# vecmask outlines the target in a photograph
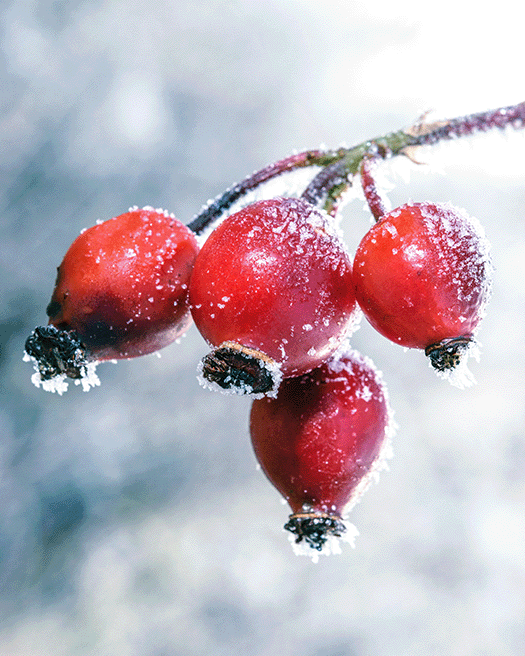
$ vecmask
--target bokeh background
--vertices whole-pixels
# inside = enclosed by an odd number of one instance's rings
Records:
[[[385,168],[394,205],[410,199],[454,202],[482,221],[491,240],[497,271],[493,298],[480,335],[482,360],[472,366],[478,384],[462,391],[435,377],[420,352],[407,352],[377,336],[364,322],[351,341],[383,370],[399,425],[391,468],[352,511],[351,519],[360,531],[355,550],[343,544],[343,553],[313,562],[294,555],[282,527],[289,512],[256,466],[247,435],[248,400],[200,389],[194,370],[207,347],[195,330],[156,357],[99,366],[102,385],[86,393],[74,386],[61,398],[31,385],[32,366],[22,361],[24,339],[44,318],[58,263],[79,230],[137,205],[163,206],[187,223],[207,200],[247,174],[298,149],[356,143],[411,123],[427,109],[440,118],[524,101],[522,26],[512,3],[500,2],[488,12],[460,3],[278,0],[70,1],[4,0],[1,10],[0,111],[0,296],[1,320],[0,497],[0,655],[5,656],[438,656],[522,656],[525,651],[525,267],[525,142],[521,134],[489,136],[438,148],[424,157],[432,166],[412,166],[409,179]],[[370,224],[361,199],[346,204],[343,227],[352,251]]]

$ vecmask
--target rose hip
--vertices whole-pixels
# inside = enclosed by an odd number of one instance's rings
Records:
[[[37,328],[26,342],[26,352],[36,359],[42,378],[47,379],[64,373],[74,378],[82,377],[82,370],[86,362],[135,357],[150,353],[170,344],[189,327],[191,320],[187,299],[190,276],[198,248],[196,238],[189,229],[167,212],[147,207],[143,209],[135,209],[85,230],[72,244],[59,267],[54,291],[47,309],[50,326]]]
[[[226,219],[208,238],[197,257],[190,284],[190,303],[195,324],[214,351],[203,360],[203,377],[223,388],[244,393],[275,393],[280,375],[299,375],[318,366],[333,354],[354,325],[357,315],[351,261],[343,244],[327,217],[304,200],[290,198],[278,198],[254,203]]]
[[[388,453],[393,425],[385,387],[381,376],[369,359],[354,351],[349,351],[302,376],[284,380],[276,397],[253,400],[250,421],[250,432],[255,455],[267,477],[288,502],[293,512],[285,528],[295,534],[297,543],[304,541],[320,552],[330,536],[340,536],[345,530],[343,515],[348,506],[354,503],[368,484],[372,474],[384,466],[384,459]]]
[[[369,322],[384,336],[405,347],[424,349],[437,371],[445,371],[456,366],[472,341],[490,295],[492,266],[489,255],[489,246],[479,223],[451,205],[424,202],[404,205],[382,216],[363,238],[356,252],[354,263],[354,276],[357,300]]]

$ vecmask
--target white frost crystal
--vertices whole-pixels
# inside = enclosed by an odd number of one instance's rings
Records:
[[[439,377],[444,379],[457,388],[462,389],[475,385],[476,379],[468,367],[468,359],[473,358],[479,362],[480,356],[480,343],[474,340],[467,345],[462,353],[458,364],[454,367],[443,371],[434,369]],[[429,359],[429,366],[432,367],[431,361]]]
[[[342,541],[348,544],[355,549],[355,540],[359,533],[358,529],[351,522],[343,521],[345,532],[339,537],[332,535],[326,535],[326,541],[320,550],[314,549],[305,541],[297,543],[294,535],[288,532],[288,535],[294,554],[298,556],[305,556],[310,557],[313,563],[318,563],[320,555],[328,556],[342,553],[341,545]]]
[[[24,351],[23,362],[33,362],[35,372],[30,379],[36,387],[41,388],[45,391],[61,395],[68,390],[67,374],[60,374],[48,379],[42,378],[39,368],[38,361],[34,358]],[[82,386],[83,391],[87,392],[93,387],[100,386],[100,380],[96,372],[96,368],[99,362],[90,362],[81,368],[81,377],[74,380],[75,384]]]

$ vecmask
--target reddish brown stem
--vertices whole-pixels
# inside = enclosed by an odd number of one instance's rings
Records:
[[[503,129],[509,126],[519,129],[525,127],[525,101],[518,104],[447,120],[427,124],[421,121],[404,132],[416,138],[414,145],[431,145],[443,140],[466,136],[496,128]]]
[[[360,165],[360,170],[361,184],[367,203],[374,218],[377,222],[387,211],[388,205],[388,201],[381,193],[378,189],[375,177],[377,158],[370,156],[364,156]]]
[[[314,205],[319,204],[323,199],[326,207],[330,194],[335,194],[339,188],[347,188],[352,183],[348,178],[345,161],[337,161],[323,169],[310,183],[301,195],[302,199]],[[335,216],[338,208],[340,197],[337,202],[330,203],[326,209],[330,215]]]
[[[220,196],[201,210],[187,226],[196,234],[199,234],[215,221],[237,201],[249,192],[264,183],[289,171],[310,166],[327,166],[342,159],[346,154],[346,149],[342,148],[334,151],[311,150],[293,155],[270,165],[254,173],[227,190]]]

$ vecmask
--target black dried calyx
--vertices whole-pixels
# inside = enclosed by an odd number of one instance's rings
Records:
[[[35,360],[42,380],[50,380],[57,376],[65,374],[71,379],[80,379],[85,375],[87,363],[85,347],[75,333],[57,329],[52,325],[36,327],[26,341],[25,350],[28,355]]]

